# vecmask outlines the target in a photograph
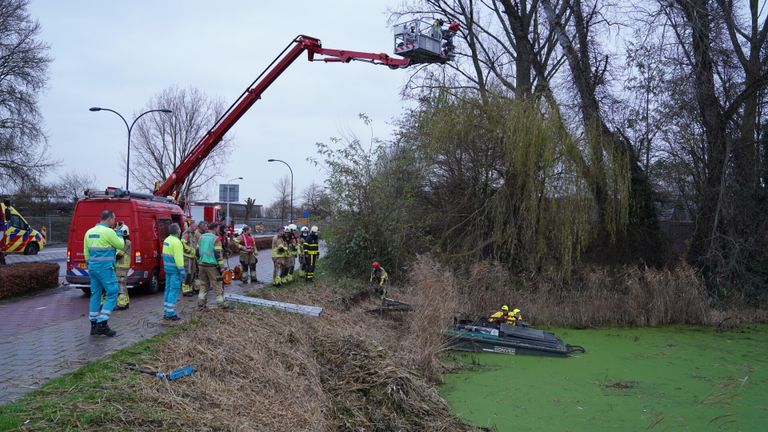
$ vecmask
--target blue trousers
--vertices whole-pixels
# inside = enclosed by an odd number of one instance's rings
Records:
[[[89,268],[89,273],[91,292],[89,307],[89,320],[99,322],[107,321],[116,305],[119,289],[115,269],[113,268],[93,269]],[[102,292],[104,292],[106,297],[103,306],[100,305],[101,301]]]
[[[176,305],[181,287],[182,277],[176,268],[171,271],[166,269],[166,273],[164,297],[164,316],[176,316]]]

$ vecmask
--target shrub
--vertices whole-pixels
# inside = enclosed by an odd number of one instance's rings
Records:
[[[16,295],[23,294],[43,289],[56,287],[59,283],[58,279],[59,265],[54,263],[20,263],[10,265],[0,266],[0,299]]]

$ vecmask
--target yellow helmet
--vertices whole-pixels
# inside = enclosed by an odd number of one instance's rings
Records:
[[[506,305],[502,305],[501,310],[504,311],[509,311],[509,307]]]
[[[513,308],[512,314],[515,315],[519,314],[520,312],[520,310],[516,308],[514,310]]]

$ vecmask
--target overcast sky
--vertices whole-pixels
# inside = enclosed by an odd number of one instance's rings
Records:
[[[387,8],[399,4],[396,0],[347,0],[274,2],[256,1],[94,1],[31,0],[31,14],[42,26],[41,38],[50,45],[52,58],[48,88],[40,99],[52,158],[61,160],[61,167],[49,175],[48,181],[70,170],[97,176],[99,186],[123,186],[125,174],[121,166],[127,140],[125,125],[112,113],[87,111],[92,105],[115,109],[131,120],[153,95],[170,86],[197,87],[209,96],[222,97],[227,107],[297,33],[321,38],[324,47],[391,53],[392,33],[387,23]],[[320,183],[324,176],[305,159],[316,154],[315,143],[352,129],[367,139],[371,133],[357,118],[357,113],[366,112],[373,120],[374,135],[386,138],[391,132],[390,121],[401,114],[405,104],[398,95],[408,72],[363,63],[339,64],[309,63],[304,56],[285,72],[229,133],[236,147],[218,182],[243,175],[240,198],[254,197],[259,204],[270,204],[275,194],[273,183],[288,172],[285,165],[265,162],[269,158],[285,159],[294,168],[296,197],[313,181]],[[216,199],[218,186],[214,185],[208,197]]]

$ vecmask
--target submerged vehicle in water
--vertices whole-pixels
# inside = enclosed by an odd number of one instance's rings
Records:
[[[475,321],[456,321],[445,332],[449,348],[462,351],[495,353],[513,355],[569,356],[575,353],[584,353],[585,349],[581,346],[566,344],[553,333],[530,327],[526,325],[495,324]]]

